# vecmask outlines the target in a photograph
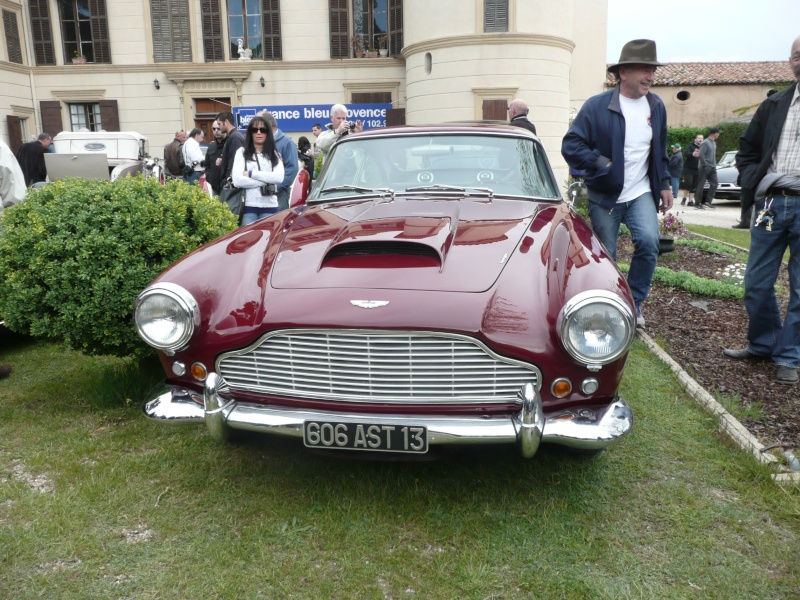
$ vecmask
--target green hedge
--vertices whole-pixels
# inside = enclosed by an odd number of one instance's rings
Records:
[[[123,356],[143,356],[151,351],[137,336],[132,318],[134,299],[154,277],[177,259],[205,243],[235,229],[236,220],[224,204],[209,197],[198,188],[175,179],[165,185],[138,176],[111,181],[72,179],[50,183],[39,190],[31,190],[25,202],[3,211],[0,220],[0,310],[10,330],[29,335],[50,338],[87,353]]]
[[[701,134],[706,138],[711,127],[716,127],[721,130],[720,136],[717,140],[717,159],[718,161],[725,152],[738,149],[739,138],[746,128],[749,123],[731,122],[726,122],[706,127],[686,127],[668,128],[668,132],[667,137],[668,147],[675,143],[679,144],[683,150],[692,143],[697,134]]]

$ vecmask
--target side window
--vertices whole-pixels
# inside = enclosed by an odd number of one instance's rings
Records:
[[[383,55],[399,56],[403,46],[403,0],[329,0],[329,13],[331,58],[353,58],[362,52],[373,50],[377,52],[384,49]]]
[[[88,104],[69,104],[70,126],[72,131],[79,131],[83,130],[94,131],[98,131],[103,130],[99,103],[92,103]]]
[[[65,63],[69,63],[73,58],[84,58],[86,62],[95,63],[111,63],[109,35],[105,0],[59,0],[58,3],[63,42],[64,56]]]
[[[188,0],[151,0],[151,15],[154,62],[191,62],[192,58],[189,32],[189,17]]]
[[[509,28],[509,4],[508,0],[484,0],[484,32],[508,32]]]
[[[249,53],[249,59],[280,60],[282,56],[280,33],[280,21],[279,0],[227,0],[228,14],[229,51],[231,60],[236,60],[240,58],[240,42],[243,53]]]

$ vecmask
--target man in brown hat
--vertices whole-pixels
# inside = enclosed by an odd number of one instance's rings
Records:
[[[634,243],[634,251],[627,280],[637,309],[637,326],[644,327],[645,321],[641,313],[641,305],[647,298],[658,255],[659,238],[658,209],[665,213],[673,206],[673,200],[668,169],[666,111],[662,100],[650,91],[656,68],[663,65],[657,61],[655,41],[641,39],[629,42],[623,47],[619,62],[607,68],[618,80],[616,88],[589,98],[584,104],[562,142],[562,154],[572,169],[586,171],[585,182],[588,189],[589,209],[593,230],[615,261],[618,234],[621,223],[625,223],[631,231]]]

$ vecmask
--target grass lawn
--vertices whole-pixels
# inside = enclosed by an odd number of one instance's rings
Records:
[[[720,438],[715,419],[696,407],[663,364],[636,341],[621,392],[634,407],[637,422],[630,436],[598,457],[581,460],[543,449],[528,462],[510,448],[467,449],[428,463],[386,463],[339,460],[306,453],[299,442],[255,435],[236,445],[218,445],[201,428],[168,428],[146,421],[136,404],[103,399],[110,381],[133,399],[141,385],[120,360],[90,358],[49,345],[12,337],[0,350],[0,363],[13,363],[13,376],[0,382],[0,596],[7,598],[446,598],[720,598],[784,599],[799,596],[800,490],[777,487],[762,466]]]

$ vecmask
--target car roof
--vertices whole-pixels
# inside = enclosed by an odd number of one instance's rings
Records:
[[[430,133],[435,134],[472,134],[479,133],[483,134],[490,133],[507,135],[511,134],[520,137],[526,137],[537,140],[539,139],[527,129],[510,125],[506,122],[498,121],[462,121],[436,124],[410,125],[400,125],[377,129],[372,129],[359,133],[357,137],[379,137],[393,135]]]

